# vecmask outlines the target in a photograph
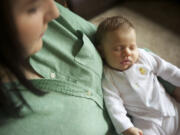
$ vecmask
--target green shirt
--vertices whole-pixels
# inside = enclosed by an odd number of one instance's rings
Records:
[[[93,40],[92,35],[96,32],[96,27],[92,24],[88,22],[71,12],[67,9],[57,4],[60,11],[61,16],[57,19],[49,23],[49,27],[43,38],[44,42],[43,47],[40,51],[30,58],[30,63],[36,72],[37,72],[45,78],[41,79],[35,79],[31,82],[37,87],[49,93],[42,97],[36,96],[27,91],[27,90],[19,84],[19,88],[27,101],[32,108],[34,112],[32,112],[25,107],[21,111],[24,116],[23,118],[13,119],[9,119],[0,126],[0,135],[108,135],[113,135],[115,131],[109,119],[106,111],[104,107],[101,85],[101,80],[103,68],[102,65],[102,61],[92,42]]]

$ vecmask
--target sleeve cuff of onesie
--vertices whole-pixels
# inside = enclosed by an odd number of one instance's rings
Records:
[[[132,127],[134,127],[134,126],[131,122],[129,123],[127,122],[126,124],[122,125],[122,130],[119,132],[121,133],[128,129]]]
[[[130,121],[129,117],[125,116],[126,117],[118,117],[119,120],[117,120],[117,119],[113,121],[113,123],[117,133],[120,134],[129,128],[134,127],[133,123]]]

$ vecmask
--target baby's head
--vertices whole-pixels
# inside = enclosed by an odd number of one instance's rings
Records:
[[[113,16],[115,17],[110,17],[101,22],[99,26],[96,34],[96,38],[97,48],[99,51],[106,64],[112,68],[122,71],[127,69],[133,65],[138,59],[139,54],[138,53],[138,49],[136,43],[136,36],[135,29],[133,25],[130,21],[123,17],[119,16]]]

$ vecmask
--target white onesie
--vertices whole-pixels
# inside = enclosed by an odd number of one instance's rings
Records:
[[[148,52],[142,49],[138,49],[139,53],[139,60],[133,65],[128,69],[122,72],[110,68],[104,65],[104,77],[102,83],[104,94],[105,103],[109,114],[117,132],[120,133],[133,126],[138,127],[143,131],[144,135],[157,135],[175,135],[178,128],[180,126],[179,121],[179,117],[180,113],[177,108],[178,104],[166,93],[162,85],[158,82],[157,76],[158,76],[171,83],[176,86],[180,87],[180,69],[162,59],[158,56],[150,52]],[[127,116],[127,113],[132,116],[133,124]],[[167,125],[165,123],[171,121],[171,124]],[[170,128],[169,125],[173,125]],[[167,133],[166,128],[168,131]]]

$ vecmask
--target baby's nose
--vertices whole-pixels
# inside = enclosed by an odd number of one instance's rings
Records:
[[[124,51],[124,55],[126,56],[130,56],[131,54],[131,50],[129,48],[125,48]]]

